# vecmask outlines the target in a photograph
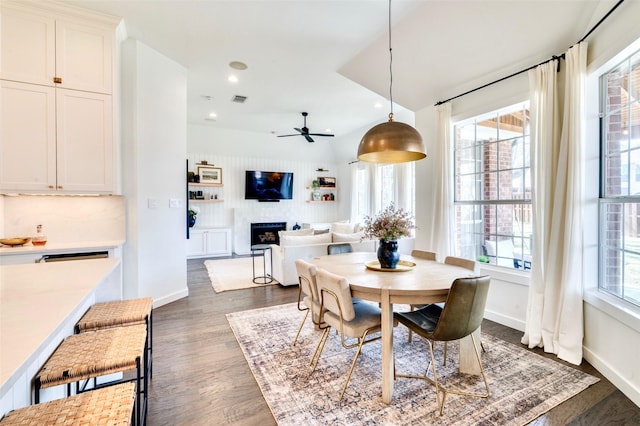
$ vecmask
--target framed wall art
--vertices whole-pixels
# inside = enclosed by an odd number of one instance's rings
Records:
[[[336,186],[336,178],[334,177],[318,177],[318,182],[320,187],[326,187],[335,188]]]
[[[203,165],[199,165],[197,168],[197,173],[200,177],[200,183],[218,184],[222,184],[222,169],[218,167],[207,166]]]

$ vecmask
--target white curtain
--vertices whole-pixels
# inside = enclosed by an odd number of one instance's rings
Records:
[[[534,236],[533,259],[525,331],[522,342],[530,347],[541,346],[547,352],[557,354],[559,358],[580,365],[582,357],[583,323],[582,300],[582,159],[584,99],[587,43],[581,43],[571,48],[566,54],[564,106],[561,120],[558,106],[557,61],[552,61],[529,72],[531,98],[531,159],[533,220]]]
[[[414,187],[413,183],[414,169],[414,162],[407,162],[403,163],[394,164],[394,182],[395,186],[394,191],[395,208],[400,208],[414,215],[414,195],[413,191]]]
[[[350,164],[350,170],[351,180],[350,178],[351,186],[351,194],[350,217],[350,223],[356,223],[360,221],[359,212],[359,208],[358,204],[359,200],[358,187],[359,183],[358,178],[358,172],[359,162],[355,161]]]
[[[436,149],[432,150],[431,156],[433,160],[433,181],[429,183],[433,188],[433,205],[431,210],[431,232],[428,237],[428,249],[438,253],[440,260],[451,253],[452,243],[454,234],[451,221],[455,213],[453,205],[453,188],[452,183],[453,171],[451,141],[451,103],[447,103],[436,106]],[[417,187],[422,187],[416,182]]]

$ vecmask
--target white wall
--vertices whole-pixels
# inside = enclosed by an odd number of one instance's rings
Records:
[[[123,191],[128,200],[127,223],[127,242],[124,248],[124,282],[126,298],[152,296],[156,307],[188,295],[186,280],[185,183],[187,74],[185,68],[136,40],[128,39],[122,44],[122,125]],[[170,200],[177,200],[178,206],[170,208]]]
[[[342,184],[348,182],[349,178],[334,160],[332,147],[336,141],[318,138],[317,142],[309,143],[302,137],[282,138],[251,132],[217,128],[204,125],[190,124],[188,146],[189,170],[195,172],[197,163],[203,160],[222,169],[223,188],[193,188],[216,194],[225,201],[221,203],[190,203],[200,209],[195,228],[232,227],[234,244],[233,251],[239,254],[250,253],[250,222],[286,222],[289,229],[296,223],[332,222],[349,218],[349,190],[344,188]],[[283,200],[277,203],[265,203],[244,199],[245,170],[285,171],[294,173],[294,191],[292,200]],[[319,176],[337,177],[336,203],[309,203],[311,196],[311,182]],[[329,172],[317,172],[318,167]]]
[[[640,405],[640,365],[637,360],[640,349],[640,316],[638,308],[628,307],[622,309],[597,293],[597,174],[591,174],[587,192],[591,188],[585,207],[585,294],[584,315],[585,337],[583,342],[584,358],[593,365],[638,405]],[[502,271],[488,266],[481,271],[492,275],[492,283],[487,306],[487,318],[524,331],[528,293],[528,278],[524,273]],[[640,28],[637,24],[637,18],[640,14],[640,2],[625,2],[607,21],[590,36],[588,60],[590,72],[610,60],[615,54],[640,37]],[[528,77],[524,74],[451,102],[453,120],[466,118],[477,114],[513,104],[528,97]],[[432,212],[432,192],[429,185],[420,185],[420,182],[430,182],[433,177],[432,159],[428,158],[416,164],[416,209],[419,213],[417,223],[416,248],[426,248],[426,237],[431,231],[427,218]],[[430,106],[416,112],[416,127],[421,132],[426,143],[428,152],[436,152],[438,148],[434,143],[435,131],[435,109]],[[587,150],[588,170],[597,170],[597,149],[598,145],[597,112],[591,110],[587,118]],[[597,91],[590,90],[586,104],[597,104]],[[548,52],[550,56],[561,52]]]

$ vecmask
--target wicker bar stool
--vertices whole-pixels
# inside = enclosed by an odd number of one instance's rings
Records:
[[[152,376],[152,366],[153,362],[152,353],[152,315],[153,301],[152,297],[98,303],[91,306],[79,321],[75,324],[75,334],[105,329],[114,327],[144,324],[147,326],[147,345],[149,353],[149,375]]]
[[[133,417],[133,409],[136,395],[134,383],[124,383],[105,388],[83,393],[69,397],[55,400],[14,410],[6,414],[0,421],[0,426],[27,425],[92,425],[96,426],[109,425],[129,425]]]
[[[41,389],[62,385],[66,385],[67,396],[71,395],[71,384],[76,382],[76,394],[84,392],[90,379],[116,373],[124,373],[132,370],[136,371],[135,378],[124,378],[99,385],[94,383],[94,390],[119,383],[135,381],[136,385],[136,425],[146,424],[146,418],[148,395],[148,373],[144,370],[148,367],[147,330],[145,325],[134,325],[72,335],[64,339],[34,377],[35,397],[35,404],[39,403]],[[79,384],[84,381],[83,387]]]

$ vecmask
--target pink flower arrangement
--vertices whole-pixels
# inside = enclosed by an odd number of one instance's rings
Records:
[[[367,238],[381,239],[387,241],[396,240],[404,236],[409,236],[412,229],[415,229],[412,216],[407,212],[402,209],[398,209],[391,203],[374,218],[366,216],[364,220],[364,236]]]

